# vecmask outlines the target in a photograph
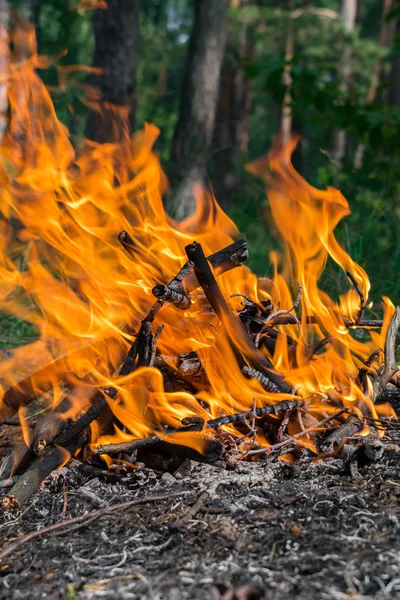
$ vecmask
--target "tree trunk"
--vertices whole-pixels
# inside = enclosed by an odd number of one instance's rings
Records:
[[[352,51],[351,45],[346,45],[340,60],[338,71],[340,82],[340,89],[343,94],[347,93],[350,86],[351,76],[350,62]],[[340,9],[340,17],[343,23],[345,31],[349,33],[353,31],[355,27],[357,14],[357,0],[341,0]],[[336,163],[340,166],[341,163],[345,155],[346,147],[346,132],[343,130],[336,130],[334,138],[334,148],[333,153]]]
[[[195,207],[193,188],[195,184],[206,185],[206,165],[209,155],[213,137],[221,69],[227,37],[227,0],[195,0],[194,21],[187,57],[181,96],[180,115],[175,129],[171,161],[175,171],[171,176],[178,184],[176,203],[176,218],[181,219],[188,215]]]
[[[106,9],[96,9],[94,17],[95,48],[93,66],[104,70],[102,74],[96,74],[91,77],[90,85],[94,91],[91,111],[88,118],[87,129],[87,137],[98,142],[119,142],[127,132],[126,124],[129,132],[133,130],[136,110],[136,76],[139,46],[139,0],[108,0]]]
[[[395,31],[396,24],[394,19],[389,22],[385,19],[392,8],[393,0],[384,0],[383,10],[382,15],[379,34],[379,43],[381,47],[388,48],[392,45]],[[377,59],[372,75],[366,99],[366,104],[373,104],[376,99],[379,84],[382,78],[383,58],[381,54]],[[365,146],[363,143],[358,145],[355,155],[354,162],[355,168],[361,168],[365,150]],[[395,84],[395,79],[391,81]]]
[[[388,91],[388,95],[387,100],[390,105],[400,105],[400,54],[396,52],[396,54],[392,60],[390,76],[389,80],[390,84]],[[394,37],[400,37],[400,19],[398,19],[395,25]]]
[[[251,59],[252,51],[251,29],[248,23],[241,23],[239,33],[236,29],[228,43],[228,48],[225,58],[221,76],[216,123],[214,135],[215,161],[216,170],[214,187],[220,205],[229,205],[234,191],[240,186],[242,178],[242,163],[247,150],[248,142],[248,124],[252,98],[250,80],[246,79],[243,66]],[[252,0],[231,0],[231,7],[239,9],[252,3]]]
[[[9,20],[9,8],[7,0],[0,0],[0,141],[3,136],[7,127],[8,92],[8,82],[9,56],[9,36],[8,32]]]
[[[283,83],[285,87],[285,92],[281,111],[280,128],[280,136],[283,145],[287,145],[292,132],[292,80],[291,61],[293,60],[294,46],[294,35],[292,19],[288,17],[287,26],[285,48],[284,56]],[[293,2],[288,2],[288,8],[291,9]]]
[[[40,19],[42,4],[42,0],[30,0],[28,4],[28,17],[35,28],[38,51],[40,53],[41,34],[40,25]]]

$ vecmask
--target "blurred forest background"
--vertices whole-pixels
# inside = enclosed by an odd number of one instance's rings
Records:
[[[113,105],[129,105],[131,129],[140,129],[145,121],[155,123],[162,131],[156,146],[172,186],[167,199],[168,211],[180,218],[192,209],[191,189],[194,181],[211,182],[218,200],[250,243],[250,265],[259,275],[270,272],[268,253],[280,245],[268,220],[268,203],[262,184],[244,170],[244,165],[267,151],[278,132],[286,139],[294,131],[303,138],[293,158],[294,165],[311,184],[322,188],[331,185],[339,188],[349,201],[352,214],[339,226],[338,237],[352,257],[367,270],[373,285],[372,300],[386,294],[399,303],[400,244],[398,240],[400,218],[400,1],[391,0],[110,0],[9,0],[9,4],[36,25],[40,54],[61,55],[54,66],[40,74],[50,86],[58,116],[67,126],[78,150],[85,136],[101,141],[115,141],[119,136],[108,117]],[[105,69],[103,76],[74,72],[60,88],[58,65],[91,65]],[[325,284],[336,293],[348,287],[343,274],[328,268]],[[103,118],[89,110],[86,84],[99,91],[103,108]]]

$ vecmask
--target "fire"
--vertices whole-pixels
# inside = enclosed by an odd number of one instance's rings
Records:
[[[150,124],[130,139],[125,131],[120,145],[87,143],[77,156],[64,126],[58,121],[49,92],[34,70],[50,61],[36,56],[34,39],[13,34],[16,51],[0,83],[6,87],[11,116],[0,144],[1,211],[0,262],[0,309],[34,323],[41,336],[32,349],[41,348],[47,378],[31,375],[38,395],[50,390],[54,408],[68,395],[70,401],[63,418],[73,418],[89,405],[89,391],[113,385],[119,394],[107,402],[119,426],[108,432],[97,423],[92,425],[92,446],[141,438],[154,433],[203,452],[210,433],[167,434],[164,427],[177,428],[186,417],[213,418],[297,398],[305,399],[309,415],[318,421],[342,407],[378,418],[370,384],[364,389],[357,378],[360,368],[375,349],[383,347],[384,337],[395,307],[385,298],[384,326],[380,334],[370,330],[370,341],[357,341],[348,325],[356,322],[362,306],[359,293],[352,287],[337,303],[317,285],[329,257],[344,271],[350,273],[367,304],[370,285],[367,275],[338,243],[333,232],[339,221],[349,213],[348,203],[338,190],[319,191],[308,184],[292,167],[290,160],[296,141],[283,148],[277,144],[268,155],[246,167],[265,181],[273,216],[282,240],[283,253],[271,255],[274,271],[273,279],[258,278],[244,265],[218,276],[221,293],[233,311],[241,311],[244,297],[250,298],[257,309],[272,314],[255,338],[254,357],[260,353],[288,383],[290,392],[277,393],[266,390],[257,379],[249,379],[238,362],[238,353],[247,357],[250,340],[246,335],[235,335],[240,320],[220,318],[206,306],[201,288],[191,291],[191,305],[183,310],[165,302],[153,325],[164,324],[157,346],[166,363],[177,372],[178,356],[195,350],[206,373],[206,382],[193,391],[166,391],[161,371],[155,366],[143,366],[124,376],[117,373],[143,318],[156,300],[151,293],[155,283],[168,284],[186,261],[185,247],[196,239],[208,256],[238,239],[238,230],[208,191],[196,189],[197,211],[183,222],[174,222],[164,211],[162,199],[168,184],[153,147],[159,132]],[[6,362],[0,374],[8,386],[19,383]],[[133,241],[130,254],[123,249],[117,237],[124,229]],[[275,326],[276,342],[272,350],[265,342],[268,323]],[[32,346],[18,350],[18,361],[30,360]],[[263,433],[257,433],[258,445],[269,444]],[[277,311],[291,323],[276,324]],[[225,425],[225,432],[241,435],[233,425]],[[303,444],[315,450],[313,442],[303,437]],[[289,432],[296,433],[298,424],[291,422]],[[24,428],[24,438],[29,444],[29,430]],[[310,351],[320,343],[319,353]]]

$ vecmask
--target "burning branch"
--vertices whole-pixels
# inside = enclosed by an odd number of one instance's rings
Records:
[[[189,417],[182,419],[182,427],[166,432],[167,437],[173,434],[186,433],[189,431],[200,431],[204,429],[210,429],[217,430],[224,426],[249,421],[256,418],[261,418],[268,415],[277,415],[289,411],[291,412],[303,406],[305,402],[299,401],[289,401],[285,400],[275,404],[269,405],[251,410],[224,416],[209,420],[205,422],[204,419],[197,417]],[[93,451],[95,455],[101,454],[114,455],[123,453],[130,454],[139,449],[153,445],[159,442],[165,441],[165,436],[152,435],[146,438],[136,440],[117,444],[109,444],[96,447]]]
[[[367,301],[364,296],[363,292],[354,275],[350,271],[345,271],[347,276],[354,286],[359,296],[360,300],[360,304],[358,313],[355,320],[354,325],[359,325],[362,319],[365,309],[367,305]]]
[[[292,393],[293,387],[285,380],[283,376],[274,370],[272,365],[260,351],[255,348],[240,322],[233,314],[221,292],[200,244],[194,242],[186,247],[186,252],[189,259],[194,264],[194,272],[210,304],[224,325],[227,333],[231,340],[232,348],[242,348],[236,353],[242,355],[237,357],[242,363],[241,367],[245,366],[246,360],[254,364],[254,367],[263,372],[277,387],[282,393]]]

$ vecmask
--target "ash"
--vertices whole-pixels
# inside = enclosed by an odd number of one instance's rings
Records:
[[[327,458],[319,461],[307,453],[294,465],[269,456],[263,462],[239,463],[230,471],[187,461],[174,473],[157,473],[143,466],[130,473],[122,473],[113,483],[83,473],[75,467],[63,467],[51,477],[22,511],[1,514],[0,537],[2,550],[22,535],[80,515],[134,499],[157,495],[164,499],[116,511],[76,526],[72,525],[21,544],[18,550],[0,564],[0,598],[15,599],[63,598],[89,600],[93,598],[175,600],[254,600],[258,599],[345,600],[400,598],[400,470],[399,466],[400,430],[394,429],[386,434],[374,458],[369,451],[343,452],[340,458]]]

